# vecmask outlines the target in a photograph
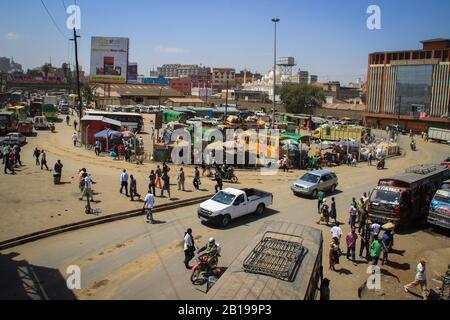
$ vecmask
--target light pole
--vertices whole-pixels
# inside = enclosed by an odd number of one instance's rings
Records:
[[[276,101],[275,103],[276,95],[276,53],[277,53],[276,49],[277,41],[276,43],[277,29],[277,23],[281,20],[278,18],[273,18],[272,21],[274,24],[274,61],[273,80],[274,84],[273,85],[273,108],[272,113],[273,111],[272,118],[272,129],[276,128],[275,127],[275,115]]]

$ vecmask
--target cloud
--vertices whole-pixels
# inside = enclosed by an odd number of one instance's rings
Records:
[[[155,51],[162,53],[180,54],[184,54],[189,52],[189,50],[184,48],[171,47],[167,47],[160,45],[159,45],[155,47]]]
[[[4,38],[8,40],[16,40],[20,38],[21,37],[20,34],[12,32],[11,32],[4,34]]]

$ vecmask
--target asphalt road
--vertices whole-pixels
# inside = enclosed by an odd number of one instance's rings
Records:
[[[215,237],[222,247],[221,266],[228,266],[252,238],[265,221],[281,220],[314,226],[317,219],[315,200],[296,197],[288,189],[295,175],[276,186],[269,186],[260,181],[255,187],[274,192],[274,205],[263,217],[247,216],[235,221],[231,226],[225,229],[202,224],[196,216],[197,206],[186,207],[154,215],[159,222],[155,225],[147,225],[143,217],[129,219],[60,235],[0,252],[0,265],[5,268],[1,275],[0,298],[41,299],[205,299],[204,287],[193,286],[189,281],[190,271],[185,269],[182,262],[184,257],[182,243],[184,232],[188,227],[192,228],[198,246],[202,246],[209,237]],[[400,285],[413,279],[416,259],[426,253],[432,260],[429,271],[431,276],[433,272],[440,272],[450,260],[450,239],[444,235],[431,233],[426,231],[414,231],[397,235],[395,247],[401,249],[398,254],[392,256],[393,264],[383,268],[386,275],[396,280],[384,299],[418,299],[413,295],[404,294]],[[417,153],[407,153],[406,157],[387,161],[388,170],[381,172],[362,164],[357,168],[349,168],[338,176],[341,182],[336,196],[338,207],[338,220],[347,221],[347,208],[353,196],[361,196],[363,192],[371,190],[381,176],[400,172],[408,165],[421,162],[428,163],[438,162],[448,155],[448,146],[419,142]],[[329,234],[328,227],[320,226],[324,233],[324,275],[331,279],[332,299],[358,299],[358,289],[367,277],[365,263],[361,260],[357,267],[343,259],[338,273],[327,271]],[[66,285],[67,267],[75,264],[81,268],[81,290],[68,290]],[[348,225],[343,225],[344,233],[348,232]]]

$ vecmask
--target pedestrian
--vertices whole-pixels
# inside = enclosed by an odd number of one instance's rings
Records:
[[[139,200],[141,199],[141,195],[138,193],[137,188],[137,182],[133,175],[130,175],[130,195],[131,201],[134,201],[134,197],[136,196],[140,199]]]
[[[7,170],[8,170],[14,175],[16,174],[14,168],[13,161],[14,163],[14,153],[11,149],[7,155],[6,153],[6,158],[4,164],[5,165],[4,170],[4,174],[7,174]]]
[[[352,227],[350,232],[348,233],[346,237],[347,251],[346,255],[347,259],[349,259],[351,254],[351,256],[352,260],[355,266],[357,265],[356,260],[356,242],[358,237],[357,235],[354,227]]]
[[[329,251],[329,270],[331,270],[336,271],[335,266],[337,264],[339,264],[339,258],[340,252],[338,239],[337,238],[333,238],[330,244]]]
[[[70,116],[68,115],[66,115],[66,123],[69,127],[70,123],[69,125],[70,120]]]
[[[156,180],[156,175],[154,170],[151,170],[151,172],[149,176],[149,180],[150,180],[149,184],[149,188],[148,189],[152,191],[152,194],[155,194]]]
[[[334,221],[334,224],[337,225],[339,225],[339,222],[337,220],[337,213],[336,202],[334,197],[331,198],[330,211],[330,219],[331,217]]]
[[[147,194],[144,199],[143,212],[145,210],[147,223],[153,224],[154,222],[152,212],[154,205],[155,199],[154,201],[154,196],[151,191],[150,189],[149,189]]]
[[[207,168],[206,163],[204,159],[203,158],[201,164],[202,172],[202,176],[205,176],[206,168]]]
[[[354,227],[356,223],[356,221],[358,214],[358,210],[355,204],[352,204],[350,208],[349,209],[349,225],[352,227]]]
[[[49,169],[47,165],[46,153],[44,149],[42,149],[41,152],[41,170],[43,170],[44,165],[46,169],[48,172],[49,170]]]
[[[161,190],[161,197],[165,196],[164,195],[164,191],[167,191],[169,198],[169,200],[172,200],[170,192],[170,179],[167,173],[168,172],[164,172],[162,178],[163,184],[163,188]]]
[[[215,186],[215,190],[216,194],[220,189],[220,192],[223,188],[223,182],[221,174],[218,172],[216,172],[215,177],[216,184]]]
[[[3,155],[2,160],[2,164],[5,164],[7,162],[11,148],[9,145],[4,145],[3,148],[2,153]]]
[[[101,142],[97,139],[95,143],[95,154],[98,156],[100,156],[102,147]]]
[[[371,255],[372,265],[376,266],[378,265],[378,261],[382,251],[382,245],[378,239],[378,237],[375,237],[371,245],[370,244]]]
[[[365,201],[363,197],[362,196],[358,202],[358,208],[357,206],[358,212],[358,218],[357,220],[359,224],[359,228],[360,228],[364,225],[367,218],[366,206]]]
[[[16,165],[16,167],[21,166],[23,166],[21,160],[21,154],[20,156],[21,151],[21,147],[17,144],[15,144],[13,149],[14,151],[14,161]]]
[[[324,197],[324,193],[323,191],[319,191],[318,194],[318,202],[317,207],[319,215],[321,212],[321,207],[323,203]]]
[[[378,238],[380,230],[381,230],[381,227],[379,223],[375,222],[373,224],[372,222],[371,228],[372,234],[372,238],[371,242],[372,241],[376,238]]]
[[[124,154],[125,160],[126,162],[130,162],[131,157],[130,156],[130,149],[128,145],[129,144],[125,144],[124,149]]]
[[[94,200],[93,195],[92,184],[94,183],[92,180],[91,175],[84,171],[84,174],[85,176],[83,180],[83,188],[81,196],[79,199],[79,200],[83,200],[84,197],[93,202]]]
[[[383,235],[381,239],[381,240],[383,247],[382,265],[383,265],[388,262],[388,255],[390,250],[392,246],[392,242],[393,240],[392,235],[392,231],[390,230],[386,230]]]
[[[323,220],[325,222],[328,227],[329,225],[329,209],[326,198],[325,200],[324,198],[323,203],[321,207],[320,214],[320,216],[319,221],[315,222],[320,225],[320,224]]]
[[[420,285],[422,293],[423,299],[428,301],[429,291],[427,287],[426,268],[427,261],[425,258],[421,258],[416,268],[416,273],[415,280],[412,282],[404,286],[404,288],[405,292],[409,292],[410,289],[418,285]]]
[[[76,132],[78,123],[75,118],[73,122],[74,128],[74,129]]]
[[[157,165],[156,174],[156,184],[161,190],[162,188],[161,178],[162,176],[162,171],[159,165]]]
[[[59,184],[61,183],[62,171],[63,165],[60,160],[57,160],[57,161],[54,166],[54,170],[53,174],[54,178],[54,184]],[[41,161],[42,163],[42,160]]]
[[[194,175],[193,184],[195,188],[195,189],[199,190],[199,187],[201,183],[200,178],[200,173],[197,166],[196,165]]]
[[[177,176],[178,190],[181,191],[179,190],[185,191],[185,174],[183,168],[180,168],[180,170]]]
[[[128,181],[129,177],[127,171],[126,172],[125,168],[120,176],[120,181],[121,185],[120,192],[122,194],[124,187],[125,189],[126,195],[128,198]]]
[[[163,162],[163,166],[162,171],[163,175],[164,173],[168,173],[170,170],[169,166],[165,163],[167,162]]]
[[[337,225],[335,226],[333,226],[330,230],[332,238],[336,238],[337,240],[337,244],[340,244],[340,240],[343,234],[342,229]]]
[[[39,166],[40,165],[39,156],[40,158],[40,153],[41,153],[39,149],[36,146],[33,153],[33,155],[35,158],[35,162],[36,166]]]
[[[72,136],[72,138],[73,146],[76,147],[78,139],[77,133],[74,133]]]
[[[184,249],[185,257],[184,262],[186,269],[191,269],[193,268],[189,266],[189,262],[195,257],[195,246],[194,239],[192,235],[192,229],[190,228],[185,232],[184,241]]]
[[[370,249],[369,251],[370,245],[371,233],[370,224],[370,220],[366,220],[365,224],[359,229],[360,240],[360,244],[359,257],[363,258],[364,251],[365,249],[365,256],[366,260],[370,260]]]
[[[368,164],[368,166],[372,166],[372,156],[373,158],[372,152],[369,152],[367,156]]]
[[[316,155],[313,155],[311,158],[311,170],[317,169],[316,168],[317,163],[317,159]]]
[[[329,287],[330,281],[328,278],[324,278],[322,281],[320,289],[320,300],[330,300],[330,289]]]
[[[82,194],[84,189],[85,183],[85,179],[87,175],[87,169],[83,168],[81,170],[80,168],[78,175],[79,189]]]

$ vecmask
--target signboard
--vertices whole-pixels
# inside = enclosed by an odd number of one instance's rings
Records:
[[[136,63],[129,63],[128,66],[128,82],[131,83],[136,83],[138,79],[138,64]]]
[[[90,78],[92,82],[109,83],[127,83],[128,63],[129,38],[123,38],[91,37],[91,59]]]

